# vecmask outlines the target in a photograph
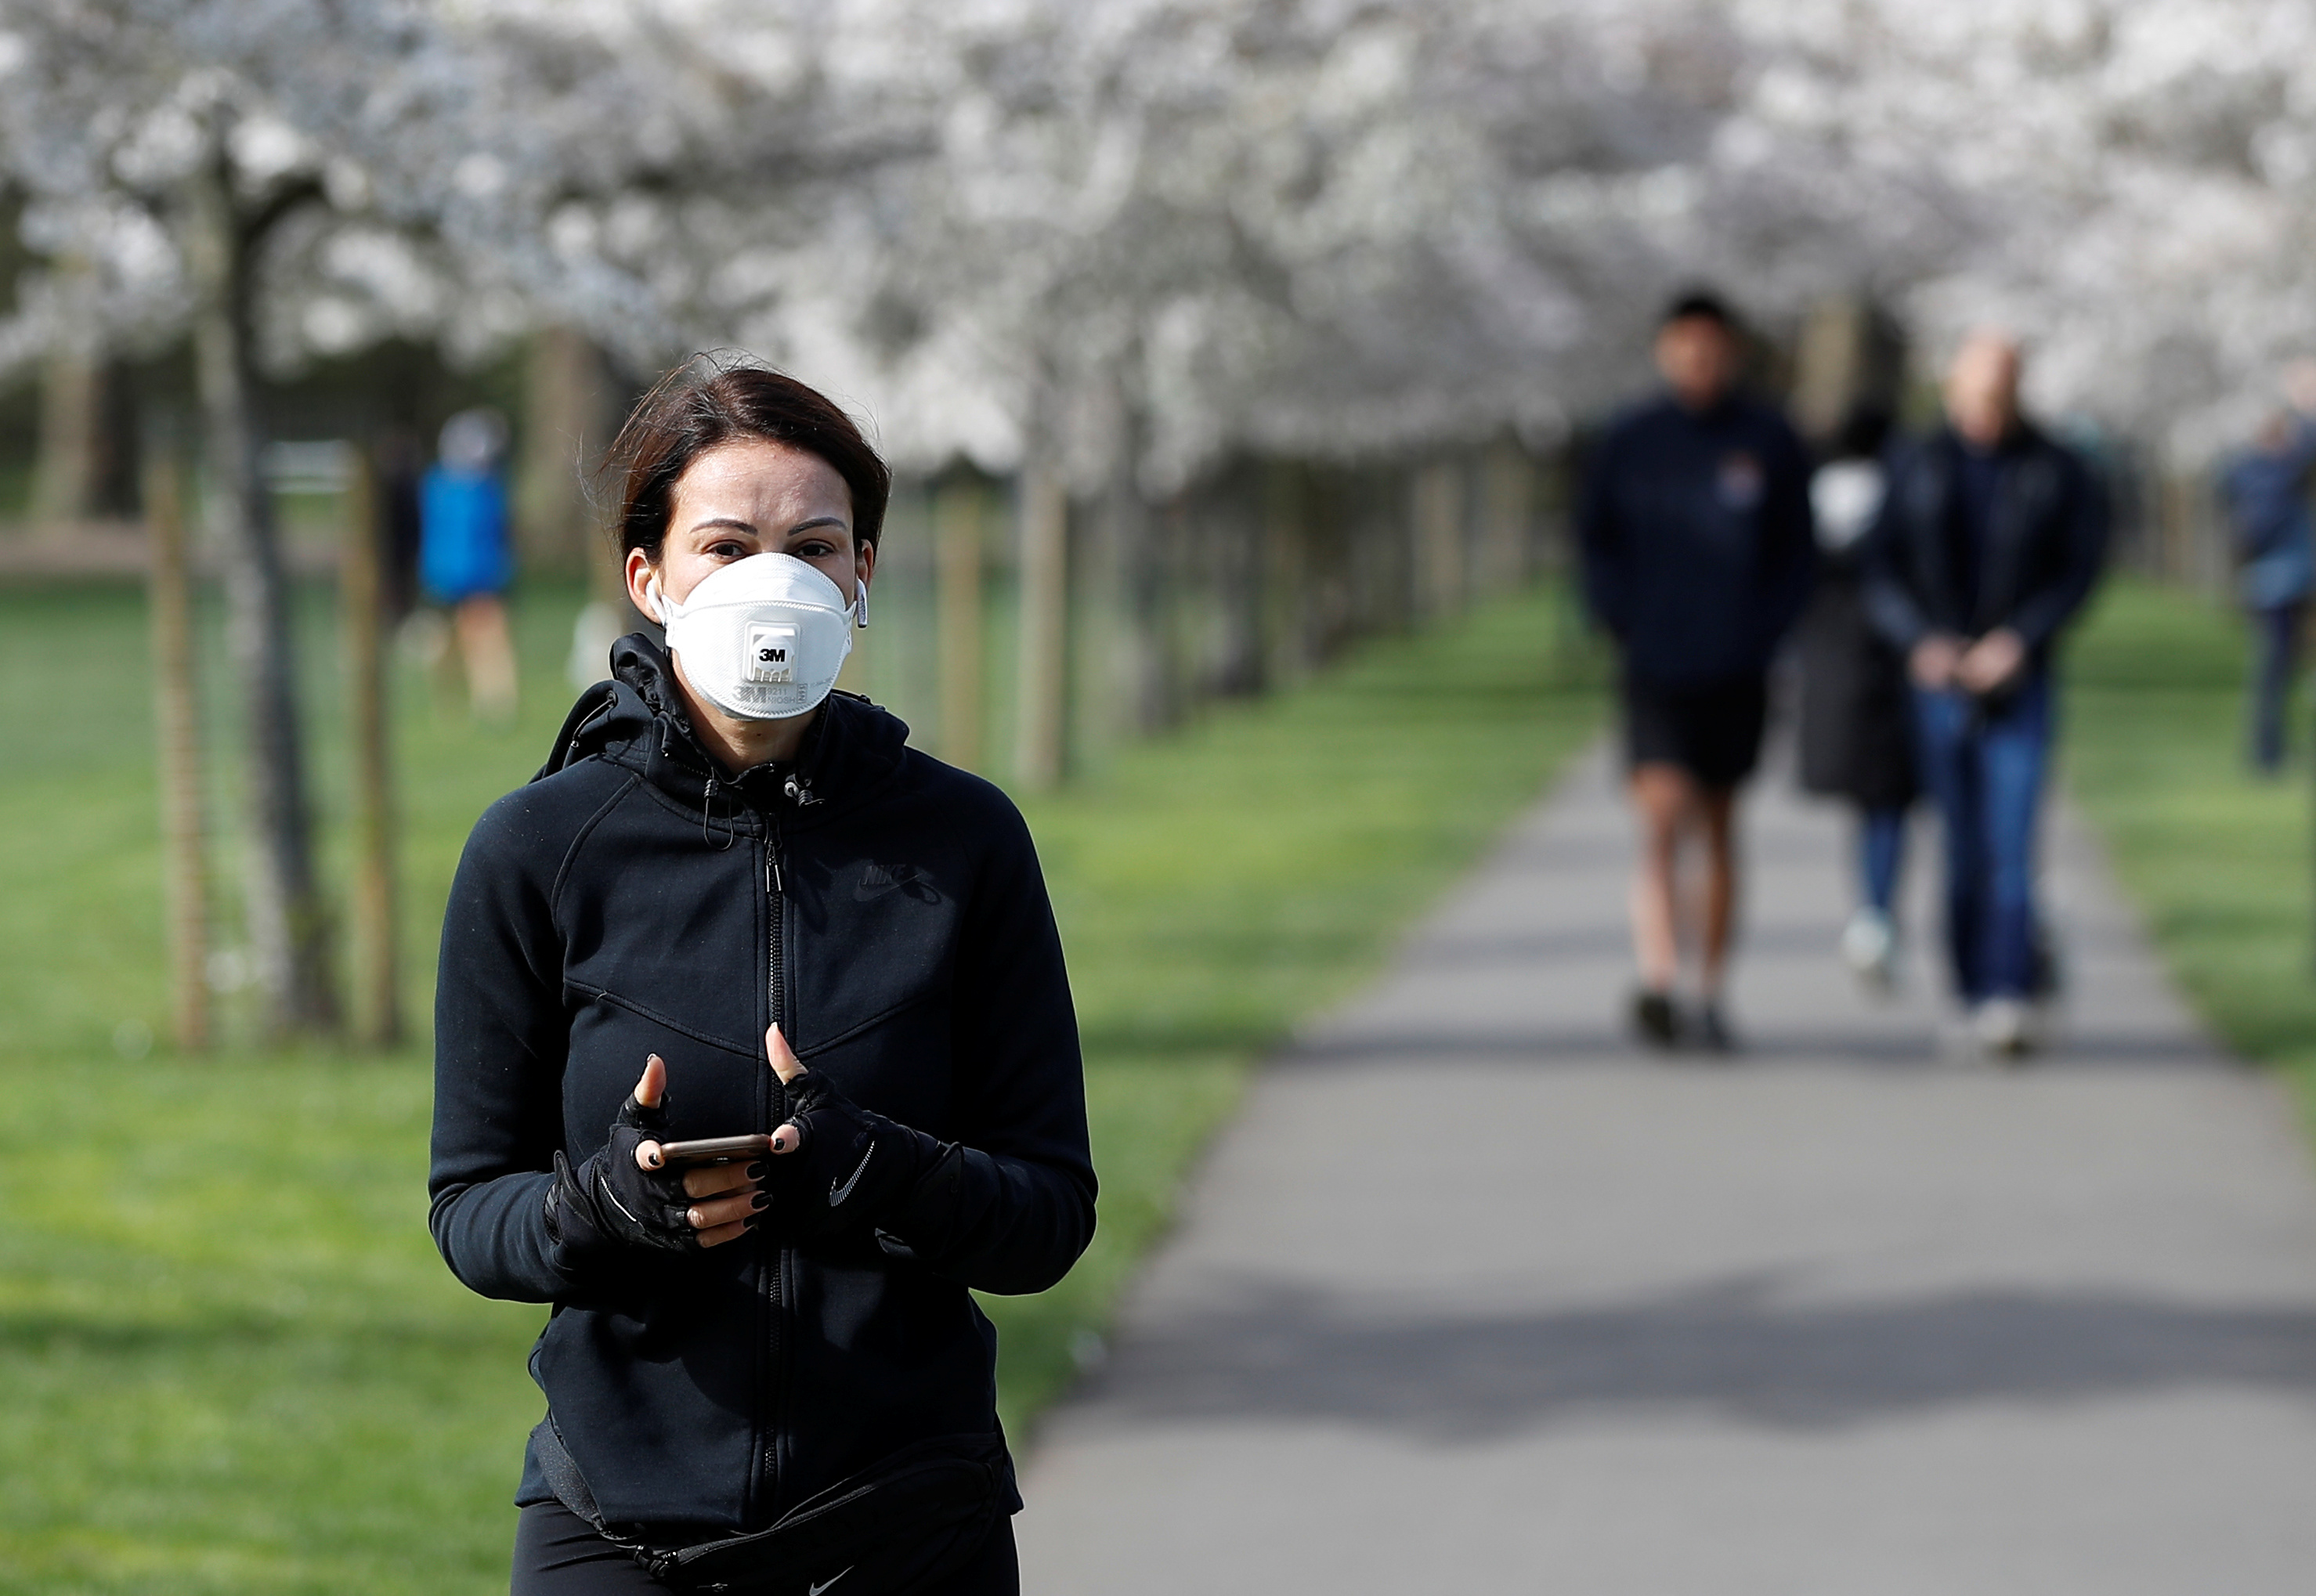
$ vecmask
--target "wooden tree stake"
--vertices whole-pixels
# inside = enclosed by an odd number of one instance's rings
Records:
[[[171,980],[171,1023],[175,1046],[189,1052],[206,1048],[210,1039],[206,841],[189,568],[180,469],[172,446],[165,440],[153,449],[143,486],[149,546],[148,608],[159,767],[159,790]]]
[[[381,1049],[397,1044],[403,1034],[398,987],[389,704],[385,649],[385,562],[387,557],[377,484],[366,451],[356,448],[348,476],[341,585],[353,772],[352,797],[353,852],[351,909],[353,973],[352,1003],[356,1041]]]

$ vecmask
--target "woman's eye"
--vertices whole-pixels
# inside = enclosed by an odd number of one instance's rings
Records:
[[[735,540],[726,539],[713,544],[707,551],[711,557],[728,559],[744,557],[747,551]]]
[[[834,546],[824,539],[809,539],[790,551],[798,557],[808,558],[824,557],[836,552]]]

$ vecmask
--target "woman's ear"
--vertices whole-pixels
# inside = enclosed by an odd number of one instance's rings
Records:
[[[657,584],[657,573],[648,554],[641,548],[629,549],[625,557],[624,575],[628,595],[637,611],[655,623],[662,620],[653,593]]]

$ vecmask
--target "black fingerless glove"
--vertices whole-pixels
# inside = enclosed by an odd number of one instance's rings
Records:
[[[904,1214],[923,1177],[940,1162],[947,1149],[931,1137],[856,1105],[819,1072],[807,1072],[788,1085],[789,1119],[803,1135],[797,1150],[767,1159],[776,1207],[785,1224],[802,1238],[825,1237],[866,1227],[889,1226]]]
[[[664,1140],[667,1120],[665,1099],[657,1107],[644,1108],[630,1094],[613,1120],[606,1146],[575,1169],[560,1149],[554,1154],[555,1180],[545,1201],[549,1236],[561,1247],[583,1252],[616,1243],[668,1251],[696,1251],[699,1234],[688,1221],[691,1200],[684,1190],[681,1171],[644,1169],[636,1161],[636,1149],[645,1140]]]

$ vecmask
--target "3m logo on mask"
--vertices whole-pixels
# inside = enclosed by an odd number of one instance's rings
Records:
[[[793,668],[798,630],[794,625],[751,623],[745,630],[742,680],[750,682],[789,685],[797,682]]]

